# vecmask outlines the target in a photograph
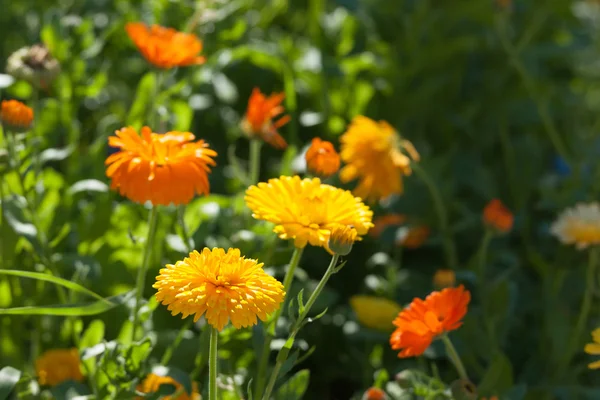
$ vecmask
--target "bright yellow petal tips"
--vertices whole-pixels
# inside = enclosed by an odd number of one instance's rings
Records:
[[[202,252],[194,251],[187,257],[162,269],[153,287],[158,290],[156,297],[158,301],[167,306],[173,315],[182,314],[182,319],[194,313],[194,322],[204,315],[209,324],[221,331],[230,320],[236,329],[257,324],[257,317],[265,322],[269,315],[280,307],[285,295],[282,284],[263,270],[263,265],[255,260],[242,257],[239,249],[230,249],[226,252],[221,248],[208,249],[204,248]]]
[[[373,213],[358,197],[354,197],[351,192],[321,183],[320,178],[302,179],[298,176],[283,176],[247,188],[245,200],[248,207],[252,210],[254,218],[268,221],[275,224],[274,232],[278,234],[280,238],[285,240],[292,239],[296,248],[304,248],[307,244],[326,247],[333,228],[340,226],[352,226],[356,231],[358,236],[365,235],[373,225],[371,221]]]
[[[594,343],[590,343],[586,344],[584,348],[584,352],[591,355],[600,355],[600,328],[596,328],[591,334]],[[600,360],[588,364],[589,369],[600,369]]]

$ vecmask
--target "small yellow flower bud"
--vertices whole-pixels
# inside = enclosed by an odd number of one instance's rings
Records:
[[[456,277],[454,271],[449,269],[440,269],[436,271],[436,272],[433,278],[433,283],[436,288],[441,289],[454,286],[456,282]]]
[[[344,256],[349,254],[351,252],[353,244],[357,239],[357,231],[352,227],[344,225],[340,225],[332,229],[328,243],[328,249],[332,252],[336,254]]]

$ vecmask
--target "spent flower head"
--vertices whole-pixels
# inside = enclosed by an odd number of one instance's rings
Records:
[[[52,56],[47,48],[42,44],[36,44],[30,47],[24,47],[14,52],[8,57],[6,69],[7,73],[18,79],[24,80],[38,87],[47,87],[56,77],[60,71],[60,65],[56,59]]]

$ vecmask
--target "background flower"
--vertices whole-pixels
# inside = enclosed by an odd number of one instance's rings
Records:
[[[290,115],[284,115],[276,121],[273,121],[276,117],[284,112],[284,108],[281,104],[285,97],[284,93],[276,93],[266,97],[258,88],[254,88],[249,99],[245,116],[241,124],[243,130],[249,137],[262,140],[279,149],[283,149],[287,147],[287,143],[283,137],[276,130],[290,121]]]
[[[39,383],[43,385],[55,386],[68,380],[79,381],[83,381],[83,376],[80,369],[80,364],[79,353],[77,349],[74,348],[70,349],[52,349],[45,352],[36,360],[35,367]]]
[[[147,61],[157,67],[167,69],[204,63],[205,57],[199,55],[203,47],[202,42],[194,35],[187,33],[177,31],[173,29],[155,25],[148,26],[142,23],[137,22],[135,23],[128,23],[125,28],[127,33]]]
[[[321,140],[320,138],[314,138],[311,143],[311,145],[306,152],[305,155],[307,170],[321,177],[328,177],[334,174],[339,170],[340,164],[340,157],[331,142]]]
[[[359,322],[367,328],[388,332],[393,329],[392,321],[402,310],[401,306],[395,302],[382,297],[358,295],[351,297],[350,302],[353,310],[356,315]]]
[[[252,210],[254,218],[266,220],[275,224],[274,232],[283,240],[292,239],[296,247],[304,247],[309,243],[313,246],[323,246],[327,244],[332,229],[338,225],[353,226],[359,235],[364,235],[372,225],[371,221],[372,211],[350,192],[321,183],[320,179],[302,179],[297,176],[291,177],[283,176],[277,179],[271,179],[267,182],[262,182],[247,189],[245,199],[247,206]]]
[[[579,202],[575,207],[569,208],[561,213],[551,227],[551,233],[559,239],[564,244],[573,244],[579,249],[584,249],[591,245],[595,245],[600,244],[600,205],[597,203],[584,204]]]
[[[346,164],[340,172],[340,178],[343,183],[358,179],[358,186],[353,190],[357,196],[370,200],[376,200],[383,199],[392,194],[401,194],[403,190],[402,176],[411,174],[410,163],[412,159],[418,162],[419,156],[411,143],[401,138],[391,125],[384,121],[376,122],[364,116],[359,116],[354,118],[347,130],[340,138],[341,148],[341,158]],[[403,151],[407,152],[409,156],[405,155]]]

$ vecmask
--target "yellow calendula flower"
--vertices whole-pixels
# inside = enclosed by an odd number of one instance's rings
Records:
[[[174,386],[176,391],[181,390],[182,385],[169,376],[159,376],[151,372],[137,388],[138,391],[142,393],[148,394],[157,392],[163,384]],[[193,393],[191,394],[186,393],[185,391],[176,397],[168,396],[160,397],[164,400],[200,400],[201,396],[198,391],[197,383],[193,382]],[[142,400],[145,398],[140,396],[135,398],[138,400]]]
[[[373,225],[371,221],[373,213],[359,198],[353,196],[351,192],[321,183],[320,178],[302,179],[298,176],[283,176],[277,179],[271,179],[267,182],[262,182],[247,189],[245,199],[247,206],[252,210],[254,218],[268,221],[275,224],[274,232],[283,240],[292,239],[297,248],[302,248],[309,244],[313,246],[326,246],[332,229],[340,225],[353,227],[359,236],[365,235]]]
[[[69,380],[78,381],[83,381],[83,376],[80,369],[80,362],[78,350],[75,348],[70,349],[55,349],[49,350],[42,354],[36,361],[35,365],[39,383],[42,385],[55,386],[61,383]]]
[[[557,219],[551,226],[551,233],[557,237],[563,244],[573,244],[579,249],[584,249],[591,245],[596,245],[600,244],[600,204],[596,202],[588,204],[580,203],[574,207],[569,208],[562,212]]]
[[[593,355],[600,355],[600,328],[596,328],[592,333],[592,338],[594,343],[590,343],[585,345],[584,350],[587,353]],[[600,369],[600,360],[599,360],[588,364],[588,368],[593,369]]]
[[[269,315],[280,307],[285,295],[282,284],[263,270],[263,265],[255,260],[242,257],[239,249],[230,249],[226,252],[221,248],[208,249],[204,248],[202,252],[194,251],[182,261],[170,264],[161,270],[153,287],[158,290],[156,296],[157,300],[167,306],[174,316],[182,313],[182,319],[193,314],[195,322],[204,314],[207,322],[220,332],[229,320],[236,329],[257,324],[257,317],[265,321]]]
[[[434,286],[439,289],[441,289],[454,286],[456,282],[456,276],[454,271],[450,269],[438,269],[434,275],[433,280]]]
[[[351,297],[350,302],[351,306],[359,322],[364,326],[371,329],[387,332],[391,331],[395,328],[392,322],[402,310],[401,306],[395,302],[385,298],[373,296],[358,295]]]
[[[377,122],[363,116],[357,116],[353,120],[344,134],[340,137],[341,149],[341,157],[346,165],[340,172],[340,178],[344,183],[358,179],[359,183],[354,192],[357,196],[369,200],[377,200],[385,198],[393,194],[401,194],[403,190],[402,175],[410,175],[412,171],[410,165],[411,160],[418,161],[420,157],[413,145],[408,140],[402,139],[393,127],[384,121]]]

